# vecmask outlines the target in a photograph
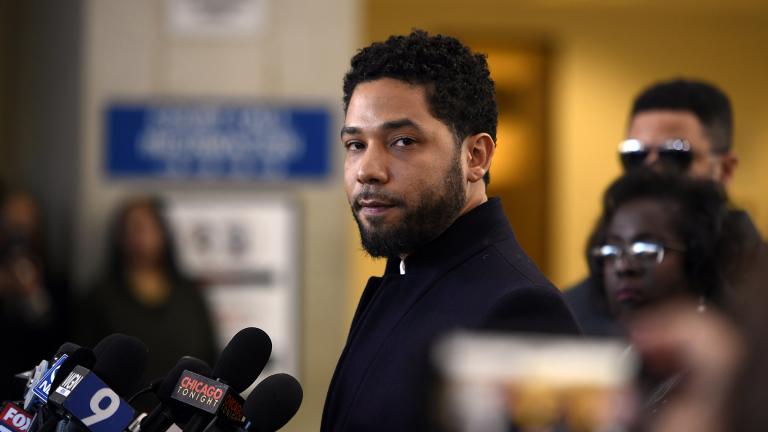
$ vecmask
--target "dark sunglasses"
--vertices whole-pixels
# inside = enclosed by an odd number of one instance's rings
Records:
[[[620,160],[625,171],[633,170],[641,167],[645,164],[648,157],[652,152],[656,152],[659,164],[665,168],[674,171],[682,173],[687,172],[693,160],[693,154],[690,143],[683,139],[678,138],[665,141],[655,146],[651,146],[647,143],[636,139],[628,139],[621,142],[619,146],[619,152]]]

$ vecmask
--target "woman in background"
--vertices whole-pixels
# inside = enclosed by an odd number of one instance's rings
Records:
[[[740,249],[743,235],[728,217],[728,201],[722,188],[713,182],[651,171],[642,171],[623,176],[609,187],[604,197],[603,212],[591,239],[588,254],[591,276],[595,281],[595,298],[602,301],[614,317],[621,321],[631,317],[633,313],[648,306],[675,298],[686,297],[694,300],[701,312],[714,305],[722,305],[738,282],[741,266],[749,262]]]
[[[754,263],[744,247],[744,233],[728,214],[728,200],[722,188],[714,182],[647,170],[625,175],[611,185],[604,195],[602,215],[592,236],[589,251],[590,267],[595,289],[594,298],[603,302],[622,330],[630,329],[632,346],[644,357],[639,386],[642,403],[639,420],[642,428],[673,423],[679,425],[679,409],[669,410],[669,406],[677,406],[674,396],[688,388],[688,378],[699,373],[691,364],[647,355],[655,344],[662,344],[665,339],[657,336],[646,337],[650,328],[669,321],[659,312],[665,305],[676,304],[676,316],[700,315],[705,317],[685,329],[690,340],[696,339],[699,329],[706,331],[706,323],[727,315],[736,299],[745,267]],[[704,362],[732,365],[735,361],[734,356],[705,355]],[[712,389],[724,398],[724,388]],[[672,324],[664,324],[673,335]]]
[[[91,347],[105,336],[117,332],[137,337],[147,345],[150,351],[145,377],[151,380],[165,375],[183,355],[193,356],[212,364],[216,351],[211,322],[207,308],[198,286],[182,275],[175,257],[172,234],[163,216],[161,204],[157,198],[134,198],[122,205],[113,221],[110,235],[108,272],[82,302],[83,309],[77,318],[80,338],[76,341]]]

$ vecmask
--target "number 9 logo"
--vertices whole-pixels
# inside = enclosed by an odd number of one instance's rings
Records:
[[[94,414],[81,420],[84,425],[89,427],[94,424],[98,423],[109,418],[117,412],[120,406],[120,400],[117,394],[109,388],[103,388],[94,393],[90,401],[90,409]],[[103,401],[109,400],[108,405],[102,409],[101,406]]]

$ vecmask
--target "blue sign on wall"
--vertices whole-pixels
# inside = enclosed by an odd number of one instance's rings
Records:
[[[330,134],[331,116],[328,109],[322,108],[261,105],[181,104],[113,104],[108,107],[106,114],[106,167],[109,175],[115,177],[185,179],[314,180],[326,178],[330,172]]]

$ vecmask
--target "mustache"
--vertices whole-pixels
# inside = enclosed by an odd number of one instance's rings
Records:
[[[352,202],[352,206],[355,210],[359,210],[362,206],[360,201],[369,201],[374,200],[383,202],[393,206],[400,206],[404,205],[404,201],[397,195],[387,192],[368,188],[360,191],[360,192],[353,196]]]

